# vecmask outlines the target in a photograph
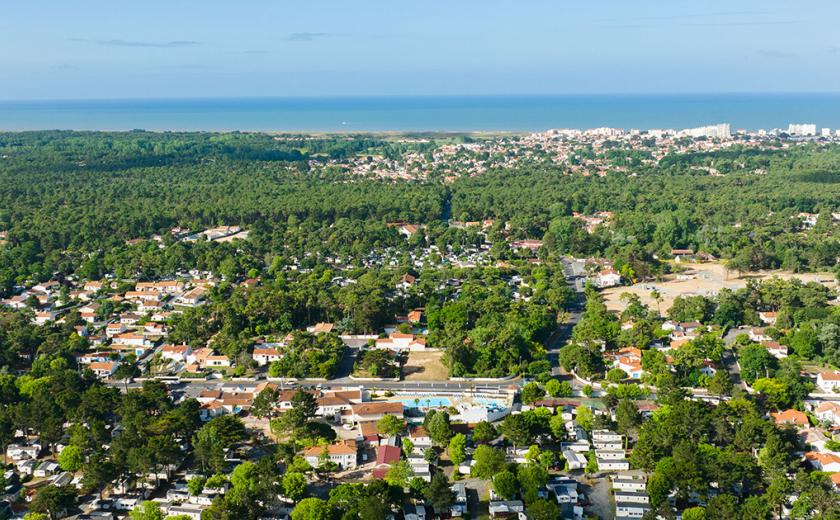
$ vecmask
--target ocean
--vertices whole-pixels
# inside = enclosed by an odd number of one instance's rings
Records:
[[[46,129],[113,130],[296,131],[315,132],[448,131],[453,132],[476,131],[539,131],[554,128],[578,128],[615,127],[628,129],[673,128],[678,129],[720,123],[730,123],[733,129],[786,128],[789,123],[814,123],[820,128],[840,129],[840,93],[822,94],[700,94],[501,96],[413,96],[337,98],[256,98],[51,101],[0,101],[0,130],[42,130]]]

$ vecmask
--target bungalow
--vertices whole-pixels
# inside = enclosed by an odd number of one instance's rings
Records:
[[[110,323],[106,325],[105,332],[107,337],[112,338],[116,336],[124,333],[128,331],[128,328],[126,324],[121,322],[115,323]]]
[[[543,241],[539,240],[529,239],[524,240],[519,240],[511,242],[511,249],[528,249],[534,252],[540,249],[543,245]]]
[[[788,356],[788,346],[782,345],[775,341],[762,341],[760,344],[772,355],[778,359],[782,359]]]
[[[258,366],[265,366],[280,359],[281,355],[277,349],[271,348],[255,347],[252,353],[252,357]]]
[[[419,503],[415,504],[405,504],[403,507],[403,516],[402,514],[404,520],[427,520],[427,516],[425,504]]]
[[[592,440],[599,443],[602,442],[622,442],[623,438],[621,434],[608,430],[592,430]]]
[[[201,404],[207,404],[221,399],[223,394],[222,390],[216,389],[208,389],[203,391],[197,396],[196,400]]]
[[[508,501],[490,501],[488,509],[491,518],[501,517],[505,518],[514,517],[519,517],[519,515],[525,511],[524,503],[519,500],[512,500]]]
[[[103,282],[99,281],[87,281],[83,286],[83,290],[89,292],[95,293],[101,290],[104,286]]]
[[[95,375],[101,379],[107,379],[111,377],[115,372],[119,366],[119,362],[107,361],[101,362],[97,361],[89,364],[88,367]]]
[[[392,350],[396,352],[411,351],[426,351],[426,338],[418,337],[413,334],[396,332],[392,332],[388,338],[381,338],[376,340],[375,345],[375,349]]]
[[[16,461],[32,459],[37,459],[41,451],[41,446],[37,444],[25,445],[11,444],[7,446],[6,453],[6,457],[12,460]]]
[[[641,352],[638,348],[631,347],[620,349],[617,358],[614,364],[615,367],[620,369],[625,372],[630,379],[641,379],[643,372],[641,361]]]
[[[193,504],[182,504],[178,505],[171,505],[167,508],[166,515],[173,517],[186,517],[192,520],[201,520],[202,514],[205,508],[201,506]]]
[[[628,491],[618,490],[614,492],[614,498],[616,502],[624,503],[649,504],[649,497],[646,491]]]
[[[231,360],[227,356],[223,355],[209,355],[205,360],[204,367],[220,368],[229,367],[232,365]]]
[[[311,466],[316,467],[320,465],[322,457],[326,456],[328,460],[335,463],[342,469],[349,469],[357,467],[357,450],[344,443],[334,443],[325,447],[317,446],[310,448],[304,452],[304,458]]]
[[[120,324],[132,326],[136,324],[139,320],[143,318],[140,314],[132,312],[127,312],[120,315]]]
[[[144,334],[148,336],[162,336],[166,334],[166,327],[162,324],[151,321],[144,324],[143,329]]]
[[[840,371],[828,371],[824,372],[820,372],[817,377],[817,386],[825,392],[833,392],[840,384]]]
[[[163,309],[162,303],[158,300],[144,300],[138,304],[137,309],[140,313],[151,313],[159,311]]]
[[[705,360],[699,370],[700,373],[709,377],[712,377],[717,371],[715,364],[709,360]]]
[[[48,322],[55,321],[56,317],[57,317],[58,313],[54,311],[43,311],[35,313],[34,322],[37,325],[43,325]]]
[[[586,457],[581,453],[576,452],[571,449],[565,449],[562,453],[566,461],[567,461],[568,469],[572,470],[585,468],[588,462]]]
[[[159,293],[155,291],[127,291],[125,294],[125,299],[132,301],[140,302],[147,301],[158,301],[160,297]]]
[[[110,354],[106,352],[93,352],[91,353],[81,354],[76,357],[78,364],[83,365],[90,365],[91,363],[98,362],[102,363],[106,362],[110,360]]]
[[[376,467],[389,466],[401,460],[401,450],[398,446],[384,445],[380,445],[376,451]]]
[[[377,421],[386,415],[393,415],[401,419],[403,418],[403,404],[399,402],[372,402],[366,403],[352,404],[351,409],[353,414],[349,416],[354,423],[366,421]]]
[[[16,468],[21,475],[25,475],[32,476],[36,468],[40,465],[40,461],[35,458],[31,458],[20,461],[16,464]]]
[[[327,333],[332,332],[334,328],[334,324],[330,323],[319,322],[313,326],[307,327],[307,331],[314,334]]]
[[[807,427],[809,424],[808,418],[806,414],[800,411],[792,409],[790,409],[783,411],[770,414],[777,426],[790,425],[794,425],[797,427]]]
[[[208,291],[207,287],[199,286],[188,291],[178,298],[178,302],[183,305],[190,306],[196,306],[204,302]]]
[[[621,275],[613,269],[606,269],[597,273],[594,280],[595,287],[604,288],[616,286],[621,283]]]
[[[758,313],[759,319],[766,325],[775,325],[777,318],[777,312],[773,311],[763,311]]]
[[[634,492],[642,492],[646,491],[647,483],[647,479],[645,473],[640,473],[628,472],[630,473],[618,474],[612,477],[612,486],[614,490]]]
[[[450,516],[457,517],[465,516],[468,512],[468,504],[465,484],[462,482],[457,482],[452,485],[451,489],[454,494],[454,501],[450,509]]]
[[[597,464],[600,471],[624,471],[629,470],[629,461],[626,459],[606,459],[596,458]]]
[[[358,423],[359,434],[363,442],[366,447],[374,447],[379,446],[381,433],[379,429],[376,421],[367,421]]]
[[[189,354],[188,354],[186,358],[188,364],[195,364],[203,367],[208,357],[212,355],[214,351],[212,349],[205,347],[194,350]]]
[[[675,262],[682,262],[684,261],[691,262],[695,260],[695,252],[691,249],[672,249],[671,254],[674,258]]]
[[[432,440],[428,432],[425,427],[417,425],[409,428],[409,432],[408,437],[413,443],[416,447],[425,448],[432,446]]]
[[[830,453],[822,453],[810,451],[804,454],[805,459],[815,470],[834,473],[835,472],[840,472],[840,456]]]
[[[822,402],[814,411],[816,417],[822,422],[827,422],[833,425],[840,425],[840,403],[834,402]]]
[[[60,466],[56,461],[52,460],[45,460],[38,465],[33,472],[33,476],[37,478],[42,478],[50,476],[56,473],[60,470]]]
[[[642,518],[651,509],[648,504],[629,502],[620,502],[616,501],[615,506],[615,518]]]
[[[316,415],[334,420],[340,420],[342,413],[343,412],[352,410],[352,404],[349,399],[333,395],[329,395],[327,396],[323,396],[316,399],[317,408]]]
[[[112,339],[114,345],[123,346],[128,346],[148,348],[152,347],[152,342],[143,335],[133,332],[125,332],[120,334],[115,335]]]
[[[770,341],[773,339],[769,336],[768,336],[763,328],[751,328],[748,332],[748,336],[751,341],[758,343],[765,341]]]
[[[176,345],[166,344],[161,349],[161,358],[177,362],[185,362],[187,358],[192,351],[191,347],[187,345]]]
[[[407,290],[411,287],[416,283],[416,277],[410,274],[406,273],[400,279],[396,285],[396,290]]]
[[[250,392],[223,392],[220,402],[223,407],[225,412],[231,414],[237,414],[242,411],[250,409],[254,400],[254,394]]]

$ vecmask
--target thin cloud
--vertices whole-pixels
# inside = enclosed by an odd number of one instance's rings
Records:
[[[325,38],[331,36],[331,33],[317,32],[295,32],[297,33],[292,33],[287,37],[287,41],[296,42],[308,42],[313,41],[317,39]]]
[[[72,38],[71,41],[79,43],[90,43],[102,46],[125,47],[160,48],[180,48],[201,45],[201,42],[190,40],[173,40],[160,42],[156,41],[144,41],[117,39],[101,40],[91,40],[79,38]]]

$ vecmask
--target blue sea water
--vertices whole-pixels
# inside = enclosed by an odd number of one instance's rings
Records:
[[[624,128],[682,128],[726,122],[734,129],[786,128],[790,122],[816,123],[817,127],[840,128],[840,93],[820,94],[697,94],[509,96],[462,96],[314,98],[181,99],[53,101],[0,101],[0,130],[74,129],[79,130],[223,130],[359,132],[378,131],[538,131],[553,128],[591,128],[604,126]]]

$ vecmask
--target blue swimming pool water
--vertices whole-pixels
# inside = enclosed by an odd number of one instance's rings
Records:
[[[431,408],[447,407],[451,406],[451,402],[449,398],[443,397],[418,397],[419,401],[415,403],[415,398],[407,398],[395,399],[403,404],[406,408],[418,408],[433,407]]]

